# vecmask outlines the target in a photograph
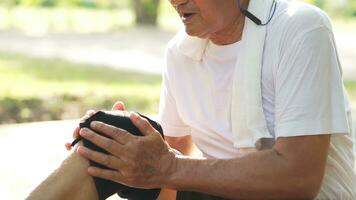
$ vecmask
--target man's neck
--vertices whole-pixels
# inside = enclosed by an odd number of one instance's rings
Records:
[[[240,11],[236,5],[236,9],[238,9],[237,15],[233,21],[223,29],[211,35],[210,36],[209,38],[214,44],[219,45],[226,45],[235,43],[241,40],[243,32],[245,21],[245,16],[240,13]],[[241,6],[247,8],[250,0],[241,0]]]
[[[209,39],[215,44],[218,45],[226,45],[234,43],[240,41],[242,37],[243,28],[244,26],[244,17],[239,17],[235,20],[234,20],[233,24],[229,25],[227,28],[220,31],[211,35]]]

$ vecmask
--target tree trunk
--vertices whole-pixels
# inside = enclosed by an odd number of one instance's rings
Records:
[[[139,24],[152,25],[156,25],[157,21],[158,12],[159,0],[134,0],[133,3],[134,3],[134,7],[136,18],[136,23]]]

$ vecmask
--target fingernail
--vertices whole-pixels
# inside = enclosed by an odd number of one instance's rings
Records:
[[[90,126],[93,128],[97,128],[98,126],[98,122],[94,121],[90,123],[92,124]]]
[[[139,116],[137,113],[133,112],[132,111],[131,116],[134,120],[137,120]]]
[[[84,128],[85,129],[80,129],[82,130],[78,133],[82,136],[88,136],[89,134],[88,129]]]

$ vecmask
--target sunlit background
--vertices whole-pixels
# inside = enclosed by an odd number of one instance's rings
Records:
[[[71,139],[71,132],[84,112],[89,109],[109,109],[117,99],[125,102],[127,109],[153,115],[157,114],[161,79],[160,75],[164,62],[164,50],[167,43],[182,26],[180,20],[166,0],[33,0],[0,0],[0,154],[2,158],[0,168],[0,189],[1,199],[23,199],[29,191],[53,170],[67,154],[62,144]],[[332,18],[337,43],[344,71],[344,81],[352,102],[356,102],[356,0],[307,0],[326,11]]]

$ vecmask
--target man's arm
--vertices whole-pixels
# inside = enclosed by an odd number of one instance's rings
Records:
[[[79,156],[74,152],[61,164],[61,166],[55,171],[34,190],[26,199],[29,200],[49,200],[47,199],[56,200],[97,200],[98,197],[93,179],[87,172],[87,168],[89,167],[89,162],[85,159]]]
[[[126,131],[98,122],[92,124],[91,128],[114,139],[110,139],[101,136],[90,130],[83,129],[81,136],[110,152],[110,156],[101,154],[86,148],[79,148],[78,153],[86,158],[105,165],[114,170],[108,170],[90,167],[88,171],[91,175],[136,187],[147,188],[169,188],[207,193],[232,199],[311,199],[317,195],[320,188],[325,168],[330,141],[330,135],[290,137],[278,139],[273,149],[252,153],[243,157],[228,160],[192,158],[184,156],[177,156],[162,139],[159,134],[147,121],[133,112],[130,117],[132,121],[145,136],[136,138]]]
[[[187,158],[181,158],[177,160],[177,168],[175,171],[165,183],[166,187],[174,188],[180,190],[191,190],[199,192],[208,192],[215,195],[236,199],[312,199],[318,194],[324,173],[330,140],[330,135],[322,135],[318,136],[308,136],[285,138],[279,138],[273,149],[250,154],[244,157],[231,160],[198,160]]]

